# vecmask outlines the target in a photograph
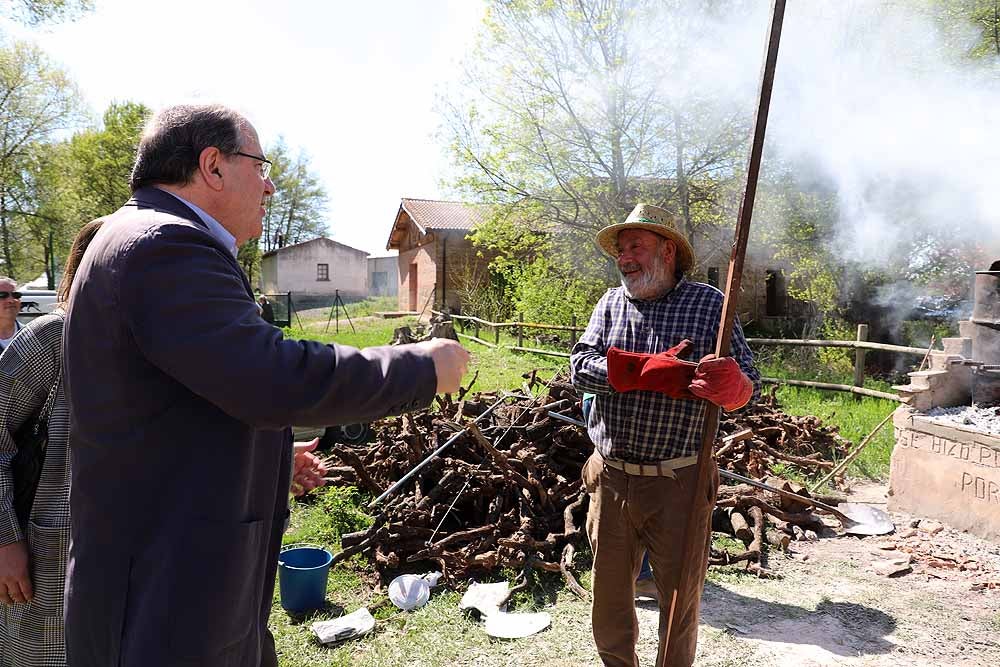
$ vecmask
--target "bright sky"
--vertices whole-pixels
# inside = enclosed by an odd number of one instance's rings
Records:
[[[5,30],[33,40],[70,72],[97,118],[111,101],[138,101],[154,109],[178,102],[221,102],[242,111],[255,125],[265,147],[282,134],[291,150],[305,149],[329,196],[329,233],[336,241],[382,256],[401,197],[441,198],[441,181],[448,169],[448,158],[434,136],[442,123],[434,108],[436,95],[459,78],[459,61],[471,47],[485,8],[479,0],[382,0],[375,2],[336,0],[290,0],[280,3],[252,0],[96,0],[96,10],[75,23],[31,31],[4,26]]]

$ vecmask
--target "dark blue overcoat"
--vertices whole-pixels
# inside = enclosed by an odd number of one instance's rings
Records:
[[[291,424],[318,426],[363,421],[428,405],[437,384],[432,359],[412,347],[358,349],[284,339],[280,330],[262,320],[245,277],[232,254],[217,241],[194,212],[168,193],[153,188],[141,190],[106,222],[85,255],[71,294],[64,349],[71,416],[71,542],[67,584],[66,631],[70,667],[251,666],[275,664],[274,649],[266,630],[283,527],[287,517],[291,454]]]

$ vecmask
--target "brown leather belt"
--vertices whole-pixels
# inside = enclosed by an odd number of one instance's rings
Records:
[[[606,465],[622,471],[629,475],[640,476],[659,476],[671,478],[677,477],[673,471],[697,464],[698,459],[697,455],[637,464],[603,457],[595,448],[594,454]]]

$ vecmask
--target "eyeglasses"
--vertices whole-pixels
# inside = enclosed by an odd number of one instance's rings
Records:
[[[266,179],[268,178],[272,165],[271,161],[262,156],[255,155],[239,151],[235,151],[233,154],[250,158],[261,162],[258,167],[261,178]]]
[[[0,291],[0,300],[5,300],[9,297],[13,299],[20,300],[22,297],[22,293],[17,291]]]

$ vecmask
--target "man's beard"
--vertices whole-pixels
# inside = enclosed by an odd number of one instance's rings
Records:
[[[669,274],[667,264],[663,257],[658,254],[652,260],[649,267],[639,272],[626,275],[620,271],[622,287],[629,298],[639,300],[653,300],[665,294],[674,284],[673,276]]]

